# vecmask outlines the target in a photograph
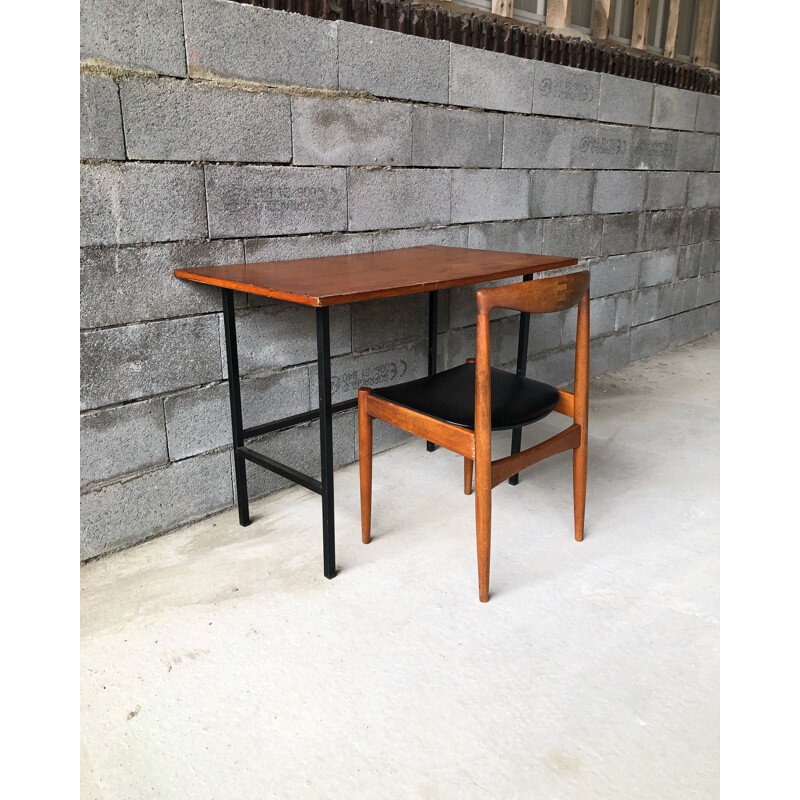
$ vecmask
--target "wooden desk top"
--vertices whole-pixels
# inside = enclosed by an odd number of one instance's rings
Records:
[[[483,282],[576,265],[578,259],[572,258],[429,245],[425,246],[350,255],[173,270],[176,277],[248,293],[319,307],[429,291]]]

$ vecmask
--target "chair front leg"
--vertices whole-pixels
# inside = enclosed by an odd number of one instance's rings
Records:
[[[372,483],[373,435],[373,418],[367,414],[366,405],[367,397],[371,394],[371,390],[367,388],[360,388],[359,393],[358,415],[359,419],[359,461],[362,537],[362,541],[365,545],[371,541],[371,517]]]

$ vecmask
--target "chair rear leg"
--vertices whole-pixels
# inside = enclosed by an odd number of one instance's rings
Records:
[[[584,428],[582,432],[580,445],[573,450],[573,478],[575,537],[576,541],[582,541],[584,532],[585,508],[587,476],[587,439]]]
[[[473,462],[471,459],[464,457],[464,491],[465,495],[472,495],[473,466]]]
[[[366,399],[372,393],[370,389],[360,388],[359,393],[358,413],[359,419],[359,460],[362,538],[362,542],[366,544],[371,541],[371,517],[372,483],[373,435],[373,418],[368,415],[366,409]]]
[[[480,602],[487,602],[489,597],[490,552],[491,546],[491,463],[484,465],[476,462],[475,487],[476,529],[479,585]]]

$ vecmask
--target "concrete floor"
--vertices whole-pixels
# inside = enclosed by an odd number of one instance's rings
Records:
[[[357,464],[336,472],[337,579],[322,578],[319,498],[297,487],[254,504],[254,524],[242,530],[233,511],[87,565],[82,569],[82,798],[121,800],[145,798],[315,799],[592,798],[715,798],[719,796],[719,339],[717,335],[600,376],[591,383],[590,450],[586,540],[573,540],[570,455],[562,454],[528,470],[517,487],[502,485],[493,492],[492,600],[478,603],[473,500],[462,494],[462,461],[444,450],[429,455],[418,440],[375,457],[373,541],[368,547],[360,543]],[[527,431],[526,445],[565,426],[553,415]],[[508,435],[499,435],[497,453],[507,452]]]

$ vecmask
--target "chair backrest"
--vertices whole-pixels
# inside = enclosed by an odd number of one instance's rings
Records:
[[[476,295],[479,314],[488,314],[492,308],[504,308],[533,313],[546,313],[564,310],[576,305],[589,288],[589,271],[582,271],[574,273],[536,280],[517,283],[479,290]]]
[[[563,275],[479,290],[476,294],[478,307],[476,353],[476,398],[475,429],[477,446],[490,449],[491,427],[491,390],[490,367],[489,314],[492,308],[504,308],[530,313],[547,313],[565,310],[578,304],[575,369],[574,394],[558,390],[561,395],[571,397],[572,415],[575,421],[585,425],[588,406],[589,332],[589,294],[590,276],[588,270]]]

